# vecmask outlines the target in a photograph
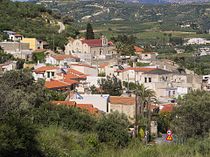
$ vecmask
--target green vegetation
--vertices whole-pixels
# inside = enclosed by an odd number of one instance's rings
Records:
[[[4,51],[0,49],[0,64],[7,62],[6,61],[14,59],[14,57],[10,54],[8,54],[4,53]]]
[[[92,26],[89,22],[87,25],[86,32],[86,39],[94,39],[94,34]]]
[[[37,63],[38,61],[42,63],[44,62],[45,58],[46,57],[45,52],[36,52],[35,54],[34,52],[32,58],[33,62]]]
[[[100,90],[101,91],[97,91],[93,86],[92,89],[92,93],[105,94],[109,94],[113,96],[120,96],[122,93],[122,88],[121,81],[115,77],[110,77],[108,75],[106,79],[103,79],[99,80]]]
[[[47,41],[49,44],[50,48],[57,47],[64,48],[64,45],[67,40],[67,37],[71,36],[75,37],[78,33],[78,31],[71,26],[67,26],[67,29],[60,34],[58,32],[59,27],[57,24],[57,18],[52,11],[48,10],[44,7],[40,5],[36,5],[32,3],[28,3],[12,2],[8,0],[2,0],[0,4],[0,31],[7,30],[11,30],[19,33],[25,36],[26,37],[33,37]]]
[[[134,46],[136,42],[136,38],[133,36],[121,35],[116,36],[118,37],[112,37],[111,40],[115,43],[116,47],[116,50],[118,54],[123,55],[134,55]]]
[[[149,66],[151,64],[147,63],[138,62],[137,61],[136,66],[140,67],[145,66]]]
[[[185,138],[195,138],[204,137],[208,136],[210,124],[209,116],[210,116],[209,112],[210,110],[210,93],[203,91],[194,91],[180,99],[179,104],[175,111],[175,115],[179,118],[175,118],[173,124],[174,129],[175,127],[176,133]]]
[[[50,157],[55,157],[59,156],[64,157],[69,156],[78,157],[76,156],[86,157],[103,156],[101,157],[116,156],[148,156],[169,157],[167,156],[175,157],[179,156],[194,157],[206,157],[210,155],[208,132],[209,133],[209,100],[210,95],[206,92],[196,91],[188,95],[179,101],[180,106],[172,114],[172,121],[165,124],[168,126],[175,126],[174,133],[182,137],[186,134],[187,142],[181,144],[168,144],[147,146],[143,144],[139,138],[133,139],[129,138],[128,130],[129,124],[128,120],[125,115],[122,115],[116,112],[106,115],[100,115],[94,116],[88,113],[84,110],[70,107],[53,105],[48,102],[56,99],[53,98],[56,93],[52,93],[43,88],[43,81],[35,83],[30,72],[24,71],[12,71],[4,74],[0,81],[0,134],[0,153],[2,157],[11,156],[17,156],[26,157],[30,156],[35,157],[45,156]],[[141,98],[141,104],[146,104],[152,96],[152,92],[150,92],[141,86],[137,86],[137,93]],[[206,138],[198,140],[189,140],[187,139],[193,136]],[[57,96],[56,100],[63,100],[61,96]],[[178,114],[179,119],[173,118]],[[144,122],[140,120],[141,124]]]
[[[191,53],[183,53],[181,54],[164,54],[157,57],[161,58],[168,59],[175,61],[179,66],[180,64],[181,69],[185,69],[186,68],[193,71],[198,74],[201,75],[206,75],[210,73],[210,64],[209,62],[210,56],[196,56]],[[185,49],[186,51],[187,52],[188,52],[195,48],[193,48],[189,47]]]

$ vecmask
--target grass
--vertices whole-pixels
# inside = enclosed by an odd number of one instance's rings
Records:
[[[41,128],[39,133],[37,137],[38,142],[42,151],[46,156],[55,157],[57,156],[62,157],[100,157],[158,157],[210,157],[210,138],[202,140],[191,140],[184,144],[173,144],[151,145],[147,146],[141,143],[140,139],[133,139],[129,146],[123,149],[115,149],[109,146],[99,142],[96,134],[92,133],[81,134],[77,132],[65,130],[61,128],[55,126],[51,126],[47,128]]]
[[[146,146],[137,141],[136,141],[131,145],[127,148],[122,150],[107,150],[99,155],[101,157],[155,157],[153,156],[158,157],[209,157],[210,153],[210,148],[209,139],[207,140],[197,142],[199,141],[195,141],[189,142],[187,144],[183,145],[170,144],[156,145]]]

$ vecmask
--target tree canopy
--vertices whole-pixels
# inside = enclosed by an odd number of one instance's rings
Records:
[[[175,111],[174,116],[174,121],[172,124],[174,127],[177,133],[183,137],[187,138],[194,137],[203,137],[209,133],[210,127],[210,93],[203,91],[201,91],[197,90],[199,91],[194,91],[190,93],[185,96],[178,102],[178,106]]]
[[[86,39],[94,39],[95,38],[94,35],[93,29],[91,24],[89,23],[88,22],[86,29]]]

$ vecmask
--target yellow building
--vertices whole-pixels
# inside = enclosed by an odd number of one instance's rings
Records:
[[[39,41],[35,38],[24,38],[20,41],[23,43],[29,43],[29,48],[32,50],[43,49],[43,42],[41,40]]]

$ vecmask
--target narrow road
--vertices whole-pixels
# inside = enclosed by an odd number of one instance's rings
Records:
[[[58,25],[60,26],[60,30],[59,28],[58,33],[62,33],[65,29],[65,25],[61,22],[58,21]]]

